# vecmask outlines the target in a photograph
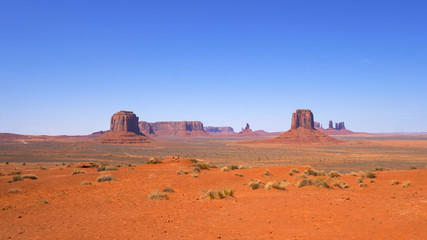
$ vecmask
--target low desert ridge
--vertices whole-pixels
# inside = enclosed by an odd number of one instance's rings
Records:
[[[5,239],[89,239],[96,238],[131,239],[313,239],[425,239],[427,218],[426,169],[417,169],[402,171],[388,171],[379,168],[374,171],[356,172],[348,174],[320,171],[307,166],[274,166],[255,168],[247,166],[229,166],[216,168],[201,159],[197,160],[177,157],[151,158],[149,164],[118,166],[95,164],[79,164],[54,166],[43,168],[36,164],[9,163],[0,165],[0,205],[1,209],[0,236]]]

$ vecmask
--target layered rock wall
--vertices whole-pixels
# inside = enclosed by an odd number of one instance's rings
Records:
[[[311,110],[302,109],[298,109],[295,113],[292,114],[292,118],[291,129],[305,128],[306,129],[314,129],[314,118],[312,113]]]

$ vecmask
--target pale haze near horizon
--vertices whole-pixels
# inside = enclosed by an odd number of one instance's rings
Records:
[[[86,134],[101,130],[108,130],[111,116],[121,110],[132,110],[142,121],[202,121],[205,126],[231,126],[237,132],[248,122],[253,130],[284,131],[290,129],[291,115],[297,109],[312,109],[315,119],[326,127],[330,119],[336,122],[344,121],[348,129],[361,132],[427,132],[427,56],[427,3],[423,1],[387,1],[387,4],[369,1],[346,2],[340,1],[243,1],[126,1],[122,2],[104,1],[5,1],[0,4],[0,79],[2,90],[0,97],[0,132],[27,134],[69,135]]]

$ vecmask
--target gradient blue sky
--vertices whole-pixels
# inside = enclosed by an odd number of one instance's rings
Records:
[[[87,1],[61,1],[0,1],[0,132],[31,134],[86,134],[96,131],[109,129],[110,116],[120,110],[132,110],[144,121],[201,120],[205,126],[231,126],[238,130],[248,121],[254,130],[283,131],[290,128],[291,114],[300,107],[313,110],[315,120],[327,125],[328,120],[345,121],[347,128],[356,131],[381,132],[427,132],[427,1],[360,0],[312,1],[247,1],[220,0],[192,1]]]

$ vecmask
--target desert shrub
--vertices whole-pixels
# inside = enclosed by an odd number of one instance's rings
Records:
[[[317,187],[331,188],[330,187],[330,186],[326,179],[322,177],[317,177],[313,179],[313,184]]]
[[[209,170],[211,166],[210,165],[209,163],[203,162],[199,162],[195,164],[193,164],[193,167],[197,167],[201,169],[202,170]]]
[[[299,173],[299,170],[297,168],[293,168],[289,171],[295,173]]]
[[[353,176],[358,176],[358,173],[354,172],[351,172],[350,175]]]
[[[164,188],[163,187],[162,192],[167,192],[172,193],[176,192],[170,187],[168,186]]]
[[[179,169],[176,173],[178,174],[176,175],[185,175],[189,173],[183,169]]]
[[[297,180],[301,178],[307,178],[307,175],[306,174],[302,174],[295,177],[296,181]]]
[[[341,176],[337,171],[332,171],[329,173],[329,177],[332,178],[337,178]]]
[[[227,166],[225,166],[221,168],[221,171],[230,171],[230,168]]]
[[[247,169],[251,167],[243,165],[238,165],[238,169]]]
[[[357,177],[356,182],[361,183],[364,181],[364,176],[362,176],[358,178]]]
[[[236,173],[235,176],[242,177],[243,177],[243,174]]]
[[[379,167],[374,167],[376,168],[372,169],[372,171],[389,171],[390,169],[389,168]]]
[[[194,167],[192,170],[193,175],[194,173],[198,173],[197,174],[201,172],[201,169],[198,167]]]
[[[314,169],[310,168],[306,170],[303,172],[303,173],[308,176],[318,176],[318,172]]]
[[[13,176],[11,181],[10,182],[20,181],[24,179],[23,178],[21,175],[15,175],[17,176]]]
[[[195,159],[190,159],[191,162],[196,163],[199,161]]]
[[[169,198],[167,194],[159,192],[160,191],[156,190],[152,192],[148,195],[147,200],[168,200]]]
[[[217,191],[210,190],[206,193],[205,197],[209,197],[210,200],[217,199],[223,199],[227,197],[234,197],[234,190],[232,189],[225,189],[221,190],[217,190]]]
[[[373,179],[370,179],[369,182],[370,183],[374,183],[377,182]]]
[[[360,183],[359,186],[360,187],[368,187],[368,184],[364,183]]]
[[[255,190],[265,186],[265,183],[257,179],[251,179],[249,183],[249,187],[253,190]]]
[[[313,181],[310,179],[304,179],[300,180],[297,184],[297,187],[302,188],[300,187],[309,186],[313,185]]]
[[[92,183],[88,181],[83,181],[79,184],[83,186],[86,185],[91,185]]]
[[[271,176],[272,175],[269,169],[266,169],[264,173],[263,172],[263,176]]]
[[[118,169],[118,168],[114,166],[103,165],[97,168],[97,172],[106,171],[117,171]]]
[[[83,171],[79,170],[81,169],[74,168],[72,174],[73,175],[80,174],[84,174],[87,172]]]
[[[392,180],[391,183],[391,185],[396,185],[400,184],[400,181],[396,180]]]
[[[239,169],[238,166],[239,165],[232,165],[228,167],[231,169],[229,170],[235,170]]]
[[[159,158],[155,158],[154,157],[150,158],[147,162],[147,164],[156,164],[161,163],[161,159]]]
[[[277,181],[272,181],[267,183],[265,187],[265,190],[268,191],[272,188],[274,189],[281,190],[286,190],[286,188],[287,184],[285,182],[276,180]]]
[[[10,189],[9,188],[8,193],[20,193],[23,191],[20,189]]]
[[[376,178],[376,174],[370,171],[366,171],[368,172],[365,172],[363,176],[367,178],[372,178],[370,179],[375,178]]]
[[[414,166],[412,166],[408,169],[413,170],[418,169]]]
[[[24,179],[30,179],[37,180],[38,178],[36,175],[32,174],[26,174],[21,177]]]
[[[99,176],[96,180],[98,182],[112,181],[115,179],[110,175],[103,175]]]
[[[17,170],[11,172],[7,175],[20,175],[22,172],[23,171]]]
[[[402,183],[402,187],[407,187],[411,186],[411,181],[406,181]]]
[[[194,178],[196,178],[200,175],[199,174],[198,172],[194,172],[190,175]]]
[[[346,182],[341,181],[337,183],[332,184],[334,185],[333,186],[337,187],[341,189],[345,189],[350,187],[349,186]]]

